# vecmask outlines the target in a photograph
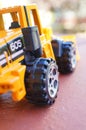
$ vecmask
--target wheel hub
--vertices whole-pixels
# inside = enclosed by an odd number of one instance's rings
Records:
[[[72,68],[75,68],[76,64],[76,54],[75,56],[74,52],[72,52],[72,56],[71,60]]]
[[[58,72],[57,68],[53,65],[53,66],[49,68],[48,79],[48,89],[49,95],[52,99],[53,98],[56,96],[58,88]]]

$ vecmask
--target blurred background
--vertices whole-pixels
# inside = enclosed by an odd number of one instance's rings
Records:
[[[69,33],[85,32],[86,30],[86,0],[56,0],[58,1],[54,0],[39,0],[41,1],[37,0],[17,0],[19,1],[11,0],[0,0],[0,8],[5,7],[17,5],[24,5],[29,4],[36,3],[39,9],[40,15],[41,20],[44,27],[49,26],[51,26],[54,32]]]

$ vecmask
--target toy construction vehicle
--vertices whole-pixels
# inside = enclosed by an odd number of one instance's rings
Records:
[[[60,71],[59,72],[66,73],[74,71],[74,70],[76,66],[76,52],[75,43],[71,41],[64,41],[56,39],[51,39],[52,35],[50,30],[46,28],[42,28],[38,12],[36,5],[30,5],[28,6],[17,6],[8,8],[4,8],[0,10],[0,94],[3,94],[7,92],[12,92],[12,96],[13,100],[18,101],[25,97],[29,100],[29,102],[37,104],[47,104],[49,105],[54,103],[56,96],[57,98],[57,93],[59,85],[58,77],[58,70]],[[10,25],[8,29],[5,26],[5,25],[6,19]],[[8,14],[11,16],[11,21],[7,16],[4,21],[4,15],[5,15]]]

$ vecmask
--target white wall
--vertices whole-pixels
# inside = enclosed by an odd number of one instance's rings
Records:
[[[0,6],[2,7],[6,7],[18,5],[25,5],[31,3],[29,1],[31,0],[0,0]]]

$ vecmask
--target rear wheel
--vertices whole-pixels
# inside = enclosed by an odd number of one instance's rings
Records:
[[[57,98],[58,84],[59,86],[58,81],[58,68],[54,60],[53,60],[49,58],[39,58],[34,61],[34,64],[29,64],[27,67],[25,78],[26,92],[27,92],[26,96],[28,100],[32,103],[39,104],[46,104],[50,105],[54,103],[56,96]]]
[[[70,43],[69,45],[65,45],[65,47],[63,49],[63,53],[61,57],[60,58],[56,58],[57,60],[57,61],[59,72],[64,73],[68,73],[73,72],[76,67],[76,54],[75,49]]]

